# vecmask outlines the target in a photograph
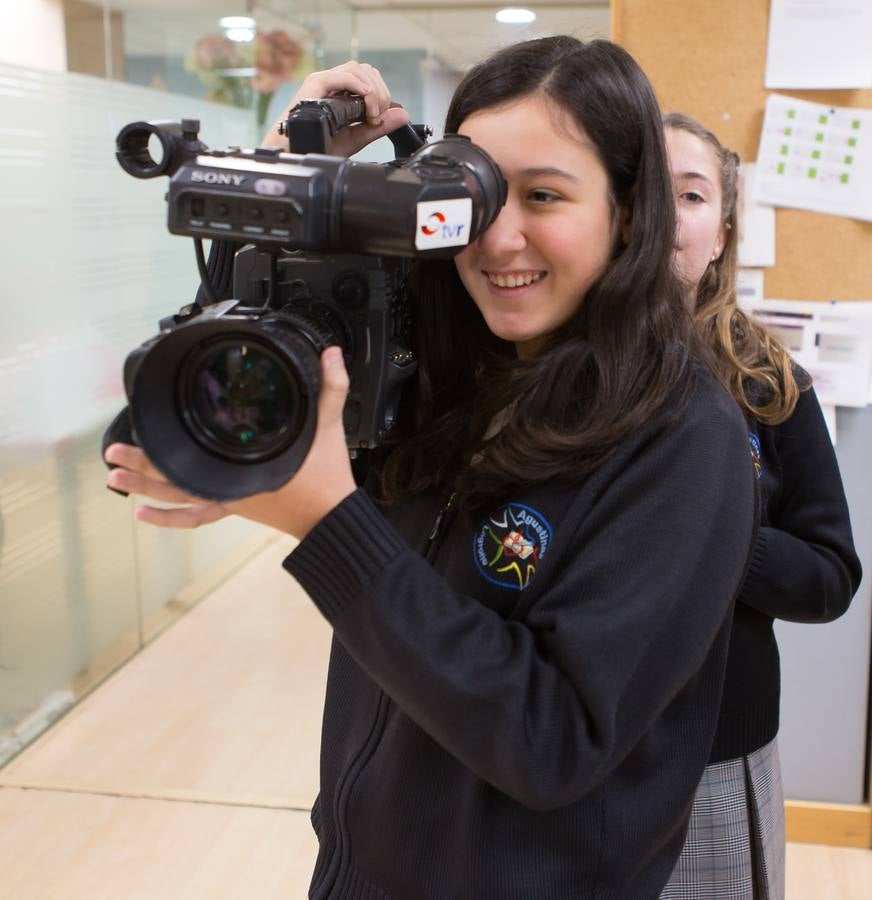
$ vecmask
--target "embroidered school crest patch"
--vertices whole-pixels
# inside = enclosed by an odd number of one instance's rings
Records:
[[[757,433],[749,432],[748,436],[750,447],[752,460],[754,465],[755,476],[758,480],[763,474],[763,469],[760,440]]]
[[[550,546],[552,539],[552,529],[546,519],[534,509],[522,504],[507,504],[491,515],[475,534],[473,550],[476,564],[482,575],[489,581],[500,586],[521,591],[527,587]]]

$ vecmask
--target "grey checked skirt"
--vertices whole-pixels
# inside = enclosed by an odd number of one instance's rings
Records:
[[[695,797],[686,842],[669,882],[660,895],[661,900],[783,900],[785,847],[783,794],[777,740],[747,756],[710,765],[706,768]]]

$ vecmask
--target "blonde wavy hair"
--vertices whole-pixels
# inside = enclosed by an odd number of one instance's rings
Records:
[[[763,326],[737,306],[736,282],[738,263],[738,155],[722,145],[716,136],[691,117],[680,113],[669,113],[663,117],[664,128],[685,131],[711,145],[719,167],[722,196],[722,220],[726,230],[726,240],[722,254],[709,264],[698,286],[694,318],[697,329],[707,347],[713,352],[720,379],[743,411],[764,424],[777,425],[792,416],[801,390],[810,387],[810,383],[799,386],[791,357],[780,341]]]

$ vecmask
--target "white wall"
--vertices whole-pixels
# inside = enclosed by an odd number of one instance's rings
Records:
[[[446,113],[453,93],[462,78],[461,73],[453,71],[440,67],[436,59],[429,63],[426,59],[422,64],[424,68],[423,77],[423,122],[430,125],[433,129],[435,138],[441,137]]]
[[[66,71],[67,63],[63,8],[62,0],[0,0],[0,13],[2,13],[3,25],[0,29],[0,63],[25,66],[44,70],[60,72]]]
[[[847,614],[827,625],[806,625],[780,621],[775,624],[782,662],[782,694],[779,745],[785,793],[791,799],[816,802],[855,804],[864,803],[864,777],[867,761],[867,725],[869,708],[870,635],[872,624],[872,481],[869,477],[869,448],[872,443],[872,408],[837,408],[838,443],[836,450],[850,510],[855,545],[863,567],[864,577]]]

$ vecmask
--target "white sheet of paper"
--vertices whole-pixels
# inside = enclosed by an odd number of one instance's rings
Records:
[[[822,409],[827,427],[831,440],[833,446],[835,447],[837,439],[836,418],[836,406],[831,404],[822,404]]]
[[[739,265],[745,267],[769,267],[775,265],[775,211],[772,206],[759,204],[756,199],[755,187],[757,167],[755,163],[746,163],[741,166],[739,174],[739,197],[738,220],[739,230],[738,253]]]
[[[872,301],[861,301],[841,302],[831,301],[822,315],[822,327],[830,333],[824,346],[826,355],[830,360],[837,360],[841,354],[850,362],[857,359],[855,348],[860,347],[858,353],[865,353],[868,345],[872,345]],[[865,404],[872,404],[872,365],[870,365],[868,390]],[[845,337],[837,341],[835,335],[844,335]],[[841,347],[842,342],[847,346]]]
[[[764,299],[764,274],[762,270],[756,269],[738,269],[737,274],[737,298],[740,305],[744,307]]]
[[[872,6],[868,0],[771,0],[770,7],[765,82],[765,87],[795,89],[861,88],[872,86]]]
[[[769,299],[745,301],[739,294],[739,305],[752,314],[777,336],[794,358],[813,378],[816,392],[822,404],[857,407],[865,407],[869,402],[872,377],[872,302],[824,302]]]
[[[768,97],[757,157],[757,171],[754,186],[755,200],[760,203],[804,209],[872,221],[872,109],[832,107],[775,94]]]

